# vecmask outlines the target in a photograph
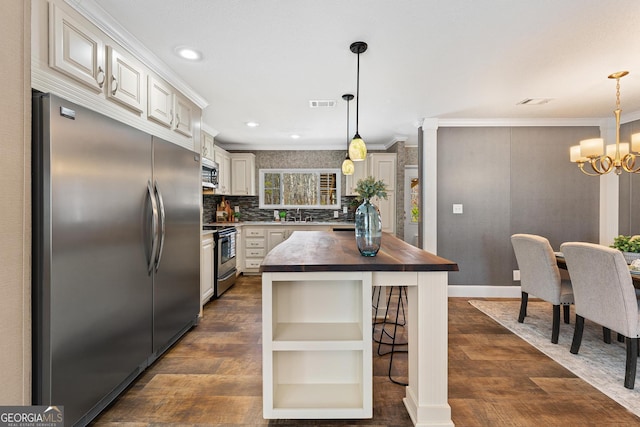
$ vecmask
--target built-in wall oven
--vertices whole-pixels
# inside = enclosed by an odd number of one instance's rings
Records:
[[[214,298],[218,298],[235,283],[237,270],[236,265],[236,235],[237,231],[235,227],[231,226],[225,226],[217,229],[217,233],[213,234],[216,241],[215,261],[216,265],[216,277],[214,283]]]

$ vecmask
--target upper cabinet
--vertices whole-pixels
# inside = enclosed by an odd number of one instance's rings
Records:
[[[143,111],[145,96],[145,71],[144,67],[132,58],[111,46],[107,46],[108,81],[107,88],[107,97],[139,113]]]
[[[96,92],[102,92],[106,77],[104,59],[104,42],[102,37],[89,26],[73,19],[55,4],[52,3],[49,9],[49,66],[63,73]]]
[[[149,75],[148,80],[147,118],[154,121],[169,128],[173,127],[173,91],[171,87],[163,81],[155,76]]]
[[[251,153],[231,153],[231,195],[245,195],[256,196],[256,188],[255,184],[256,180],[255,165],[255,155]]]
[[[382,180],[385,184],[388,191],[395,191],[396,187],[396,171],[397,155],[394,153],[370,153],[364,161],[354,162],[354,174],[346,176],[346,195],[351,196],[358,196],[355,190],[358,181],[372,175],[377,180]]]
[[[373,153],[368,157],[369,167],[369,174],[379,180],[381,180],[385,183],[387,191],[395,191],[396,187],[396,171],[397,155],[394,153]]]
[[[230,153],[220,147],[216,146],[214,148],[214,160],[218,163],[219,167],[218,178],[218,187],[215,191],[216,194],[227,195],[231,195],[231,162]]]
[[[201,149],[201,156],[205,157],[215,161],[214,146],[214,137],[206,132],[202,131],[201,134],[201,142],[202,140]]]
[[[190,102],[180,94],[176,93],[174,96],[174,130],[186,136],[191,137],[193,134],[193,125],[194,115],[193,108]]]
[[[367,160],[354,162],[354,174],[346,176],[346,188],[345,195],[350,196],[357,196],[355,189],[359,180],[366,178],[367,174]]]
[[[141,130],[200,153],[201,112],[206,102],[169,69],[165,69],[144,57],[146,49],[136,40],[126,39],[126,33],[108,25],[118,26],[110,20],[101,21],[102,16],[82,2],[64,0],[32,1],[31,28],[31,87],[42,92],[50,92]]]

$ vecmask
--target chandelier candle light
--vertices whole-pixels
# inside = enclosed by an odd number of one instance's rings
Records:
[[[352,161],[361,161],[365,160],[367,151],[365,143],[359,134],[359,86],[360,54],[365,52],[368,46],[365,42],[359,41],[351,44],[350,47],[351,52],[356,53],[358,58],[357,65],[357,80],[356,103],[356,132],[349,146],[349,156]]]
[[[341,96],[347,103],[347,129],[346,131],[347,151],[341,168],[344,175],[353,175],[355,168],[353,163],[349,156],[349,102],[355,97],[351,94],[345,94]]]
[[[621,112],[620,103],[620,79],[628,74],[628,71],[619,71],[608,76],[608,79],[616,79],[616,108],[614,112],[616,123],[616,143],[607,145],[605,150],[603,138],[596,138],[580,141],[580,145],[570,147],[570,161],[577,164],[580,169],[584,174],[592,176],[598,176],[607,174],[614,171],[616,175],[620,175],[623,170],[630,173],[640,173],[640,166],[636,167],[636,157],[640,155],[640,133],[633,134],[631,137],[631,148],[628,142],[620,142],[620,116]],[[589,163],[593,172],[584,169],[584,163]]]

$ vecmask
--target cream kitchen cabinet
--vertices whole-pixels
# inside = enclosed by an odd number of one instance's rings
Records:
[[[173,91],[170,85],[169,85],[162,80],[152,75],[149,75],[147,85],[147,118],[156,122],[168,128],[172,128],[173,124]]]
[[[49,3],[49,66],[54,69],[68,76],[97,93],[103,92],[104,84],[106,79],[105,66],[105,45],[103,37],[90,26],[72,18],[54,3]]]
[[[215,271],[214,264],[214,248],[215,244],[213,236],[213,233],[202,234],[201,245],[201,259],[200,263],[201,267],[200,279],[201,301],[201,305],[203,305],[210,300],[213,294],[214,278]]]
[[[214,160],[218,163],[219,167],[218,178],[218,187],[216,190],[216,194],[225,195],[231,195],[231,160],[230,153],[223,149],[215,145],[214,150]]]
[[[286,226],[275,226],[267,228],[267,253],[271,251],[273,248],[287,239],[293,231],[293,230]]]
[[[354,175],[346,175],[346,190],[345,195],[350,196],[356,196],[358,195],[355,191],[356,186],[358,181],[367,177],[367,160],[362,161],[354,162]]]
[[[379,208],[381,217],[383,223],[382,230],[395,235],[396,223],[396,186],[397,154],[393,153],[369,153],[365,161],[359,162],[354,162],[355,168],[354,174],[346,177],[347,195],[357,196],[355,189],[358,180],[371,176],[377,180],[381,180],[385,183],[387,190],[387,199],[382,199],[374,198],[371,202]]]
[[[255,183],[256,179],[255,164],[255,155],[252,153],[230,153],[231,171],[231,195],[245,195],[256,196],[256,188]]]
[[[214,137],[211,135],[201,130],[201,155],[214,161]]]
[[[178,93],[174,93],[174,124],[173,129],[178,132],[188,137],[193,137],[194,115],[194,108],[188,99],[187,99]]]
[[[265,228],[261,226],[243,226],[244,254],[244,263],[243,274],[255,274],[259,273],[259,268],[262,261],[267,252],[267,248]]]
[[[386,185],[387,191],[396,191],[396,174],[397,154],[393,153],[373,153],[369,155],[367,160],[369,169],[368,174],[375,177],[378,180],[382,180]]]
[[[387,199],[381,199],[374,197],[371,201],[374,205],[378,207],[382,223],[382,231],[390,233],[395,235],[396,205],[396,195],[395,191],[387,191]]]
[[[135,60],[122,51],[117,49],[112,46],[107,46],[107,98],[115,101],[139,113],[143,112],[146,96],[146,72],[144,67]]]

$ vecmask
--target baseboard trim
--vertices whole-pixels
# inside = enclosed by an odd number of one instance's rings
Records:
[[[519,298],[521,295],[521,290],[520,286],[482,286],[460,285],[448,285],[448,297],[470,297],[479,298],[483,297],[490,298]]]

